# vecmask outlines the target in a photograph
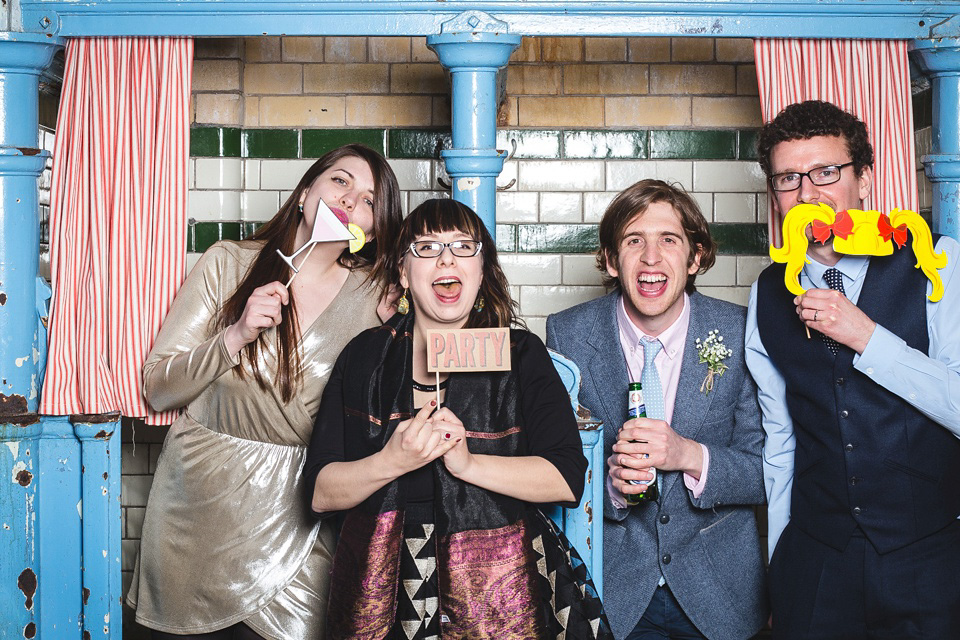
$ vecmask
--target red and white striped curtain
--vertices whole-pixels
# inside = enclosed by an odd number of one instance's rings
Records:
[[[140,370],[161,323],[184,276],[191,79],[194,41],[183,38],[82,38],[68,41],[53,163],[50,216],[50,249],[53,296],[50,318],[47,366],[39,412],[54,415],[120,412],[125,416],[144,417],[151,424],[171,423],[176,413],[157,414],[149,410],[142,395]]]
[[[911,93],[906,40],[829,40],[763,39],[755,41],[755,55],[763,122],[769,122],[786,106],[813,98],[830,102],[856,115],[866,124],[875,155],[873,196],[864,203],[865,208],[887,212],[897,207],[916,211],[918,206]],[[778,247],[781,243],[781,221],[771,208],[769,220],[771,241]]]

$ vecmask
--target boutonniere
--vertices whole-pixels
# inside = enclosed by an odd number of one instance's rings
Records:
[[[695,342],[698,353],[699,363],[708,365],[708,372],[699,390],[707,394],[714,388],[715,378],[721,377],[728,367],[723,361],[733,353],[723,343],[723,336],[718,334],[718,330],[713,330],[708,333],[707,338],[702,341],[698,337]]]

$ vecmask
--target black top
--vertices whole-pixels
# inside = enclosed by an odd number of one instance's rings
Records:
[[[582,493],[586,463],[576,427],[570,428],[576,421],[568,395],[541,340],[525,332],[513,332],[521,335],[514,352],[513,369],[518,372],[520,384],[520,411],[527,448],[525,455],[543,457],[555,466],[577,497]],[[324,391],[304,467],[307,487],[313,487],[318,473],[327,464],[356,458],[345,454],[343,389],[345,369],[350,364],[346,349],[338,358]],[[443,465],[442,458],[401,477],[408,502],[432,501],[434,497],[434,477],[432,465]],[[469,389],[470,373],[455,373],[450,376],[461,377]],[[464,423],[469,433],[472,425]]]

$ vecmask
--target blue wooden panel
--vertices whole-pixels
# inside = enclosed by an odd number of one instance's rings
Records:
[[[204,0],[107,0],[80,2],[57,0],[21,0],[24,29],[66,36],[113,35],[426,35],[440,33],[439,25],[466,10],[485,11],[508,23],[510,32],[528,35],[620,35],[742,37],[766,36],[876,38],[924,38],[960,35],[955,0],[933,0],[906,2],[899,0],[834,0],[830,1],[796,0],[710,2],[703,0],[676,0],[672,2],[569,0],[535,1],[503,0],[495,2],[368,0],[293,3],[281,0],[258,0],[223,2]]]

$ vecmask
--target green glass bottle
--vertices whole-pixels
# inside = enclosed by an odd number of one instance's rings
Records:
[[[640,417],[646,417],[645,401],[643,395],[642,384],[639,382],[630,382],[628,386],[628,420]],[[651,467],[649,470],[654,476],[643,493],[624,495],[625,499],[628,505],[634,506],[644,502],[655,501],[658,499],[658,491],[656,481],[657,470]],[[627,483],[634,484],[644,484],[639,481],[632,480]]]

